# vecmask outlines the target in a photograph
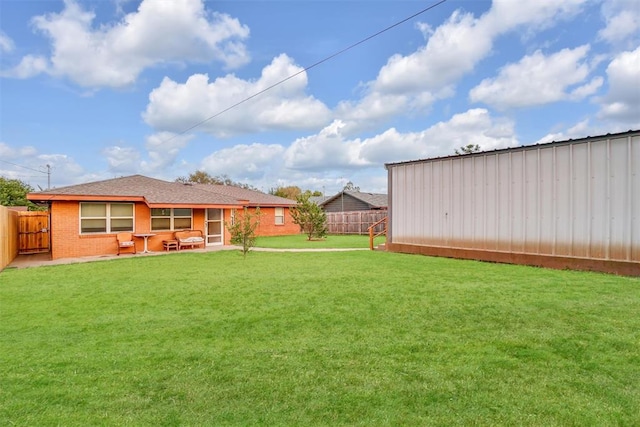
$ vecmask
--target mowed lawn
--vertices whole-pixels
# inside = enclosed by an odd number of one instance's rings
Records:
[[[117,260],[6,271],[0,272],[0,425],[44,426],[131,425],[222,425],[309,426],[346,425],[377,426],[417,425],[640,426],[640,279],[592,273],[553,270],[368,251],[308,253],[251,252],[245,259],[238,251],[184,253],[150,257],[123,256]]]
[[[329,235],[323,238],[309,240],[306,234],[299,234],[297,235],[258,237],[256,240],[256,247],[262,248],[283,249],[339,249],[352,248],[369,249],[370,239],[369,235]],[[379,236],[374,239],[375,246],[385,243],[387,236]]]

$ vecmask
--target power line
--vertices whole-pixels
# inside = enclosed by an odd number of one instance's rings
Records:
[[[51,173],[51,167],[48,163],[44,166],[48,169],[45,171],[40,170],[25,166],[7,161],[3,160],[0,160],[1,162],[9,164],[15,166],[47,175],[47,189],[51,188],[50,187]]]
[[[25,166],[0,159],[0,162],[6,163],[11,165],[19,167],[33,171],[46,174],[47,172],[41,170],[35,169]]]
[[[165,140],[165,143],[196,128],[213,119],[262,94],[286,82],[295,77],[312,69],[380,35],[446,2],[448,0],[441,0],[377,32],[330,55],[275,83],[235,103],[228,107],[180,132]]]

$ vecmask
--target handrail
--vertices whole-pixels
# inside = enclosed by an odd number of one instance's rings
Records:
[[[369,232],[369,246],[370,250],[374,250],[374,238],[382,235],[386,235],[387,231],[388,223],[388,217],[385,217],[373,224],[368,228]],[[374,231],[375,227],[382,223],[384,223],[384,227],[382,231],[374,235]]]

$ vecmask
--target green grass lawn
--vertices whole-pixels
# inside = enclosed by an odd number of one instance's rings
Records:
[[[625,426],[640,425],[640,279],[601,274],[551,270],[369,251],[310,253],[251,252],[245,260],[238,251],[186,253],[24,269],[7,269],[0,273],[0,425],[42,426],[131,425],[224,425],[307,426],[346,425],[379,426],[416,425]]]
[[[296,235],[258,237],[256,243],[256,247],[279,249],[333,249],[356,248],[369,248],[369,235],[330,235],[318,240],[308,240],[306,233]],[[374,245],[376,246],[385,242],[386,236],[379,236],[374,239]]]

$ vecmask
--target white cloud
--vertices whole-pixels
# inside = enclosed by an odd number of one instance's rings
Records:
[[[109,171],[113,173],[132,174],[137,170],[140,159],[140,153],[136,149],[129,147],[112,146],[104,149],[102,153],[109,166]]]
[[[0,52],[11,52],[15,48],[13,40],[9,37],[1,30],[0,31]]]
[[[237,177],[236,179],[243,182],[247,180],[259,180],[265,176],[269,176],[273,170],[279,170],[279,166],[282,162],[282,157],[284,150],[283,146],[276,144],[272,144],[268,145],[264,144],[255,143],[250,145],[237,145],[233,147],[220,150],[206,157],[201,164],[201,168],[215,176],[226,175]]]
[[[455,82],[463,75],[473,70],[477,63],[488,55],[492,51],[494,38],[523,25],[532,27],[549,26],[564,16],[571,16],[577,12],[580,6],[585,0],[562,1],[550,0],[531,2],[515,2],[511,0],[499,0],[493,2],[490,10],[477,20],[471,13],[454,12],[446,22],[432,31],[430,27],[420,26],[421,31],[429,38],[426,45],[410,55],[394,55],[380,71],[376,81],[371,84],[373,90],[385,93],[403,93],[419,90],[437,90]]]
[[[83,172],[83,168],[76,162],[74,158],[65,154],[51,153],[40,153],[34,146],[27,146],[13,147],[4,142],[0,142],[0,158],[6,162],[0,162],[0,175],[12,179],[18,179],[28,183],[36,190],[46,188],[48,184],[48,177],[51,181],[52,186],[61,186],[77,181],[77,179]],[[47,173],[47,165],[49,165],[51,174],[49,177]]]
[[[604,80],[602,77],[598,76],[593,78],[587,83],[572,90],[570,95],[570,99],[578,101],[590,96],[594,94],[602,87]]]
[[[382,163],[450,155],[454,154],[455,149],[472,143],[479,145],[484,151],[511,146],[517,143],[513,122],[503,119],[494,119],[486,109],[472,109],[462,113],[454,115],[449,121],[437,123],[422,131],[402,134],[393,129],[363,142],[361,152],[363,157],[371,162]]]
[[[603,134],[602,130],[597,130],[592,127],[588,119],[585,119],[566,130],[561,132],[550,133],[537,140],[534,144],[540,144],[552,142],[557,141],[561,141],[574,138],[582,138],[589,135]]]
[[[453,154],[455,148],[471,143],[479,144],[484,151],[517,144],[513,123],[509,120],[492,118],[486,109],[471,109],[466,112],[454,115],[448,122],[440,122],[423,131],[417,132],[402,133],[393,128],[370,138],[362,139],[347,139],[343,133],[344,123],[336,121],[316,135],[298,139],[285,152],[285,166],[292,169],[307,170],[328,170],[344,168],[355,169],[366,167],[380,167],[385,163]]]
[[[45,164],[50,164],[52,176],[51,178],[52,182],[62,183],[61,182],[67,183],[72,182],[68,180],[81,175],[84,171],[84,168],[79,164],[78,164],[74,158],[65,154],[39,154],[38,159]]]
[[[500,109],[505,109],[538,105],[570,99],[576,100],[592,94],[602,85],[602,79],[596,79],[575,89],[571,93],[567,92],[572,86],[583,83],[591,71],[589,66],[585,61],[589,48],[587,44],[573,49],[564,49],[548,56],[539,51],[524,57],[517,63],[504,66],[497,77],[484,80],[470,91],[470,98],[472,102],[482,102]]]
[[[37,151],[35,147],[31,146],[26,146],[20,147],[16,149],[3,142],[0,142],[0,158],[5,159],[15,159],[21,157],[34,157],[37,155]]]
[[[601,109],[599,115],[600,117],[624,123],[628,123],[629,126],[635,128],[640,127],[640,46],[633,51],[622,52],[611,61],[606,70],[608,79],[609,91],[601,100]]]
[[[498,32],[502,33],[520,26],[525,26],[530,30],[536,31],[552,27],[561,21],[575,16],[589,0],[548,0],[526,1],[521,2],[510,0],[493,0],[491,9],[485,18],[487,25],[491,26]]]
[[[406,95],[389,95],[378,92],[372,92],[356,102],[348,101],[341,101],[336,108],[336,116],[341,118],[345,127],[342,131],[346,134],[352,134],[367,128],[371,123],[376,124],[389,118],[403,111],[409,102],[409,97]]]
[[[637,41],[640,34],[640,6],[636,0],[609,0],[602,3],[602,14],[605,20],[606,26],[598,32],[598,36],[602,39],[612,44],[616,44],[631,39]]]
[[[180,152],[188,143],[192,139],[193,135],[181,135],[168,132],[159,132],[147,137],[145,145],[149,159],[141,162],[141,167],[144,172],[150,174],[158,174],[165,173],[175,162]]]
[[[75,0],[65,0],[65,6],[62,12],[38,16],[33,19],[33,26],[51,39],[52,53],[45,71],[56,77],[65,77],[83,87],[120,87],[132,84],[145,68],[169,62],[193,62],[206,63],[216,60],[231,68],[247,63],[249,58],[242,40],[248,37],[250,30],[236,19],[224,14],[206,12],[202,0],[157,1],[143,0],[136,12],[128,14],[119,22],[97,26],[93,24],[95,13],[84,10]],[[28,56],[21,61],[20,69],[3,74],[26,78],[44,70],[40,57]]]
[[[153,90],[149,96],[150,101],[143,115],[145,122],[154,128],[181,132],[200,122],[198,129],[220,137],[226,137],[237,134],[270,130],[309,129],[324,125],[330,118],[331,113],[323,103],[305,93],[307,85],[307,74],[286,55],[280,55],[263,69],[261,77],[255,81],[242,80],[230,74],[210,82],[207,75],[197,74],[190,76],[183,85],[165,77],[159,87]],[[271,89],[267,89],[284,79],[298,73],[300,74]],[[239,103],[238,107],[230,108]]]
[[[369,164],[359,158],[359,140],[350,141],[345,138],[343,132],[344,124],[341,120],[336,120],[328,126],[321,130],[318,134],[298,139],[292,143],[285,153],[284,159],[286,167],[293,169],[320,170],[325,170],[338,169],[344,167],[361,167]]]
[[[519,2],[511,0],[497,0],[492,3],[491,9],[479,18],[475,18],[472,14],[455,11],[446,22],[433,30],[428,24],[418,24],[417,27],[427,39],[426,44],[409,55],[393,55],[380,70],[376,79],[366,84],[368,91],[359,102],[344,103],[338,107],[340,112],[350,110],[355,113],[343,116],[347,122],[345,129],[363,129],[376,124],[401,111],[427,112],[434,101],[452,96],[455,92],[455,85],[460,78],[473,71],[478,63],[491,54],[496,37],[521,28],[532,31],[556,25],[560,20],[573,17],[588,0],[569,0],[560,2],[556,0],[542,0],[533,2]]]
[[[39,56],[28,55],[23,57],[18,65],[12,69],[0,72],[0,76],[7,77],[11,77],[23,79],[30,78],[47,71],[49,65],[45,57]]]
[[[408,56],[393,55],[381,69],[375,81],[370,84],[373,91],[388,94],[401,94],[413,91],[437,90],[459,79],[463,74],[472,70],[476,63],[488,53],[492,46],[492,33],[482,26],[478,25],[479,21],[470,14],[455,12],[449,19],[432,33],[425,46]]]

